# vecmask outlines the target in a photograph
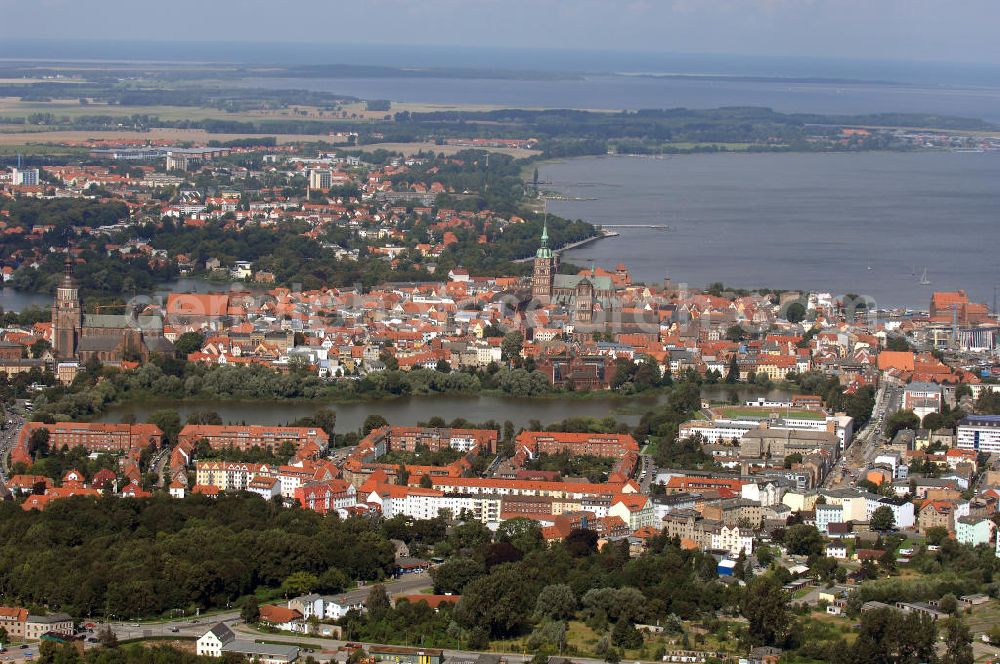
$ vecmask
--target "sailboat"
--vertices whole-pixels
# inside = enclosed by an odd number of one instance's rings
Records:
[[[927,271],[925,267],[919,281],[919,285],[930,285],[931,283],[927,276]]]

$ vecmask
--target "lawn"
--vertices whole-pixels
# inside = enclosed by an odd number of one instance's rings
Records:
[[[580,621],[569,621],[567,628],[567,650],[576,655],[582,656],[597,657],[593,650],[600,636],[584,623]],[[530,653],[526,645],[527,636],[518,638],[495,640],[491,642],[491,649],[499,652],[522,653]]]
[[[857,638],[857,633],[852,628],[853,621],[845,616],[833,616],[823,611],[813,611],[803,618],[803,624],[800,629],[812,639],[833,640],[843,637],[849,644]]]

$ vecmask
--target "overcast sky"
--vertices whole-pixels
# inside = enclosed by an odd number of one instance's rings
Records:
[[[620,0],[256,0],[0,0],[0,40],[22,38],[156,39],[290,42],[324,42],[471,45],[835,57],[1000,63],[1000,0]]]

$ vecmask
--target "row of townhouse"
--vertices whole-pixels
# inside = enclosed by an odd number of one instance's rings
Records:
[[[840,524],[852,522],[867,523],[876,510],[882,507],[888,507],[892,512],[896,529],[910,529],[916,526],[916,510],[913,502],[904,498],[881,496],[854,489],[832,489],[817,491],[787,491],[782,502],[795,512],[814,512],[816,528],[825,534],[829,534],[831,524]],[[817,502],[821,496],[824,502]]]
[[[298,487],[294,491],[294,500],[303,508],[323,514],[345,510],[358,504],[357,488],[343,480],[327,480],[310,482]]]
[[[108,494],[124,498],[149,498],[152,494],[142,488],[138,466],[132,466],[132,460],[126,456],[122,460],[126,469],[123,473],[125,483],[119,490],[119,478],[115,472],[108,469],[98,470],[88,482],[82,472],[72,468],[64,474],[58,486],[49,477],[29,475],[13,475],[6,486],[11,492],[26,496],[20,507],[26,511],[44,511],[53,501],[73,497],[88,497],[95,498]]]
[[[448,493],[486,494],[532,496],[545,496],[566,499],[581,499],[612,496],[627,493],[639,493],[639,486],[632,481],[621,483],[559,482],[486,478],[448,477],[436,477],[431,479],[433,488]]]
[[[639,451],[639,447],[635,439],[629,434],[574,433],[560,432],[526,431],[519,433],[515,440],[519,449],[525,449],[530,455],[567,453],[576,456],[597,456],[618,458],[630,453]]]
[[[991,489],[969,500],[960,499],[959,491],[939,492],[933,497],[919,500],[917,511],[917,527],[920,532],[925,533],[932,528],[943,528],[950,532],[957,533],[959,520],[965,519],[967,524],[971,521],[991,520],[998,512],[998,501],[995,491]]]
[[[737,556],[742,552],[748,556],[752,554],[754,545],[753,530],[737,524],[729,525],[717,520],[709,519],[694,511],[680,510],[665,516],[661,522],[664,534],[669,537],[675,537],[682,541],[682,546],[691,546],[705,550],[715,550],[724,551],[732,556]]]
[[[204,440],[215,450],[232,449],[246,451],[257,448],[275,452],[285,443],[292,443],[298,453],[309,452],[314,455],[326,450],[329,444],[329,435],[320,427],[299,427],[256,425],[198,425],[188,424],[178,434],[178,443],[197,443]]]
[[[364,500],[371,505],[377,505],[386,519],[401,515],[422,520],[437,518],[446,514],[456,518],[461,517],[475,519],[485,524],[496,524],[500,522],[502,497],[496,494],[470,494],[448,493],[434,489],[385,484],[379,484],[373,488],[365,491]]]
[[[105,423],[59,422],[51,424],[40,422],[27,422],[20,431],[15,445],[26,450],[31,436],[37,430],[48,430],[48,444],[50,449],[74,448],[83,448],[92,452],[126,452],[134,448],[144,448],[152,445],[159,446],[163,433],[154,423]]]
[[[431,519],[446,513],[456,517],[463,514],[487,524],[496,524],[509,518],[531,518],[550,526],[560,514],[583,512],[594,514],[596,518],[617,517],[633,532],[642,528],[655,526],[655,510],[652,502],[647,496],[636,493],[620,493],[609,496],[594,492],[566,492],[559,482],[533,482],[534,485],[551,485],[528,493],[501,492],[497,483],[508,482],[499,480],[474,492],[468,490],[460,491],[453,486],[447,489],[414,487],[377,483],[363,489],[361,497],[369,504],[377,505],[386,518],[403,515],[416,519]]]
[[[296,464],[277,466],[266,464],[219,461],[195,461],[195,481],[197,487],[213,487],[221,491],[238,491],[245,490],[260,494],[267,499],[278,496],[288,500],[296,499],[296,490],[305,485],[314,482],[328,482],[333,480],[337,474],[336,469],[329,463],[304,460]]]
[[[488,429],[436,428],[428,427],[385,426],[372,430],[358,445],[355,455],[367,461],[372,461],[389,452],[397,450],[411,452],[421,449],[436,451],[448,448],[463,452],[482,451],[487,453],[495,451],[499,436],[496,430]]]

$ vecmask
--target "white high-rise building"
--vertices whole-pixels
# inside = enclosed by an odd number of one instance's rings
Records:
[[[40,178],[38,169],[24,169],[14,168],[12,172],[12,184],[16,186],[35,186],[39,184]]]
[[[309,172],[309,188],[317,190],[326,190],[330,188],[332,184],[332,172],[327,169],[311,169]]]

